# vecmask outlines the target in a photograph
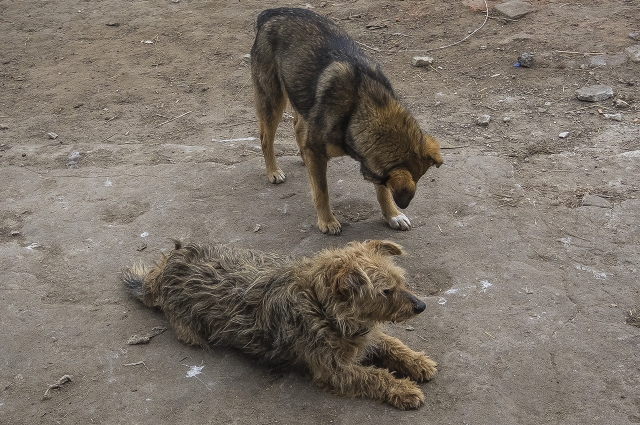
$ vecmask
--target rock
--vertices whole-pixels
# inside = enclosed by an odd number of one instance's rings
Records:
[[[48,134],[47,132],[47,136],[51,139],[57,139],[58,137],[58,135],[57,134],[53,132],[49,132]]]
[[[628,37],[634,40],[639,41],[640,41],[640,32],[635,31],[637,32],[632,32],[628,34]]]
[[[636,62],[640,62],[640,45],[632,45],[634,46],[630,46],[625,49],[625,52],[631,61]]]
[[[627,109],[631,106],[628,103],[621,99],[616,99],[614,103],[614,106],[619,109]]]
[[[524,52],[518,57],[518,61],[522,67],[530,67],[533,65],[534,55],[530,53],[526,52]]]
[[[611,203],[607,200],[601,197],[594,195],[593,195],[588,194],[583,196],[582,202],[582,206],[591,206],[603,208],[611,208]]]
[[[587,66],[592,67],[615,66],[619,66],[624,64],[627,62],[627,58],[624,54],[620,53],[621,54],[607,55],[600,55],[592,56],[587,59]]]
[[[613,90],[610,86],[602,85],[594,85],[581,88],[575,91],[578,99],[583,101],[594,102],[605,100],[613,96]]]
[[[4,124],[0,124],[0,130],[8,130],[9,128],[8,126]]]
[[[565,131],[566,132],[561,132],[558,137],[563,139],[568,137],[570,133]]]
[[[482,0],[463,0],[463,5],[464,5],[475,11],[485,11],[486,7],[485,2]]]
[[[535,10],[532,4],[525,1],[519,0],[512,0],[496,5],[494,9],[500,13],[504,15],[510,19],[518,19],[528,14]]]
[[[503,118],[503,122],[505,123],[509,123],[511,121],[511,117],[506,116],[504,117]]]
[[[70,168],[76,168],[78,164],[78,163],[81,159],[81,155],[79,151],[73,151],[69,156],[67,166]]]
[[[423,67],[431,65],[434,63],[434,58],[427,56],[419,57],[417,56],[412,58],[412,65],[416,67]]]
[[[476,124],[479,126],[487,127],[489,124],[491,119],[490,115],[481,115],[477,117]]]
[[[609,114],[606,113],[602,115],[604,118],[616,121],[622,121],[622,117],[621,113]]]

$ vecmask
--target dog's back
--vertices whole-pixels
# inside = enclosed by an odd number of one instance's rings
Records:
[[[290,258],[256,251],[234,248],[224,245],[181,244],[176,242],[175,249],[150,268],[137,265],[123,271],[122,280],[127,290],[147,306],[161,309],[169,320],[179,339],[186,343],[203,346],[218,344],[238,348],[250,354],[256,354],[268,363],[275,364],[292,360],[281,355],[285,350],[279,345],[287,343],[280,333],[288,329],[275,323],[271,330],[261,317],[269,313],[270,305],[266,300],[281,307],[278,315],[282,316],[283,323],[290,323],[295,321],[287,317],[295,310],[289,306],[296,297],[288,295],[288,285],[292,279],[288,274],[291,263]]]
[[[344,89],[355,90],[366,79],[372,80],[381,85],[387,93],[393,97],[393,90],[389,81],[376,62],[367,57],[350,36],[341,28],[329,19],[305,9],[285,8],[263,10],[257,18],[257,35],[251,52],[253,68],[265,78],[270,79],[285,92],[294,109],[306,119],[311,109],[319,101],[329,103],[337,102],[340,109],[344,108],[344,99],[356,100],[357,95],[344,96]],[[326,72],[330,66],[340,63],[341,69],[348,68],[349,72]]]

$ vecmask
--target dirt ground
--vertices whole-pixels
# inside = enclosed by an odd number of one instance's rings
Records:
[[[278,186],[268,184],[259,145],[248,62],[255,18],[268,2],[236,0],[88,1],[4,0],[0,9],[0,424],[159,424],[357,424],[640,424],[640,174],[640,64],[625,60],[624,49],[640,43],[628,34],[640,30],[640,3],[636,0],[534,0],[535,11],[517,20],[507,19],[492,8],[486,24],[464,42],[444,49],[479,28],[485,19],[484,1],[348,0],[301,3],[269,2],[268,6],[307,6],[338,21],[382,66],[402,100],[426,130],[442,142],[445,165],[427,172],[407,213],[415,227],[409,232],[393,231],[383,223],[372,187],[360,177],[357,164],[349,158],[333,159],[329,168],[331,203],[344,227],[341,237],[325,236],[317,232],[306,171],[297,155],[290,113],[286,113],[275,144],[288,181]],[[171,248],[169,237],[202,242],[215,241],[298,256],[358,239],[387,238],[402,244],[410,254],[400,259],[410,286],[427,302],[427,311],[407,323],[387,326],[388,331],[416,350],[424,350],[439,363],[440,374],[422,387],[428,399],[420,410],[405,412],[368,400],[351,400],[327,394],[296,373],[273,373],[233,350],[217,348],[207,351],[179,344],[170,328],[146,345],[127,345],[131,335],[147,335],[168,324],[159,313],[144,308],[122,291],[118,270],[136,261],[150,262]],[[577,101],[575,89],[593,84],[611,85],[615,97],[596,103]],[[427,54],[436,59],[432,67],[412,67],[411,58]],[[535,54],[532,68],[513,67],[522,52]],[[477,125],[478,116],[491,115],[489,126]],[[621,121],[604,118],[620,112]]]

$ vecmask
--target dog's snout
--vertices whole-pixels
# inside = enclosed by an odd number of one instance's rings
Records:
[[[402,191],[400,192],[393,192],[393,197],[394,201],[398,207],[402,209],[406,209],[409,205],[415,193],[406,191]]]
[[[426,304],[423,302],[419,300],[416,301],[413,306],[413,311],[415,314],[419,314],[423,312],[426,308]]]
[[[422,301],[409,292],[407,292],[407,297],[411,300],[413,308],[413,313],[415,314],[419,314],[423,312],[426,308],[426,304]]]

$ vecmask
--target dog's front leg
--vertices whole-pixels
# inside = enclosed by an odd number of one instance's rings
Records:
[[[301,149],[301,154],[306,165],[308,171],[313,194],[313,199],[318,218],[317,224],[319,229],[324,233],[339,235],[341,231],[341,226],[339,222],[333,214],[330,208],[327,178],[327,157],[314,152],[307,148]]]
[[[411,228],[411,224],[407,216],[400,212],[396,206],[390,191],[386,186],[375,184],[377,198],[381,208],[383,216],[391,228],[399,230],[408,230]]]
[[[436,363],[423,353],[412,350],[396,338],[392,337],[381,332],[378,338],[378,344],[376,347],[376,356],[382,364],[390,369],[419,382],[427,381],[433,377],[437,372]]]
[[[420,407],[424,402],[425,396],[415,382],[405,378],[400,379],[395,377],[388,370],[376,368],[372,366],[351,365],[340,368],[324,368],[313,371],[314,377],[314,382],[334,393],[349,397],[368,398],[383,402],[387,402],[400,410],[414,409]]]

